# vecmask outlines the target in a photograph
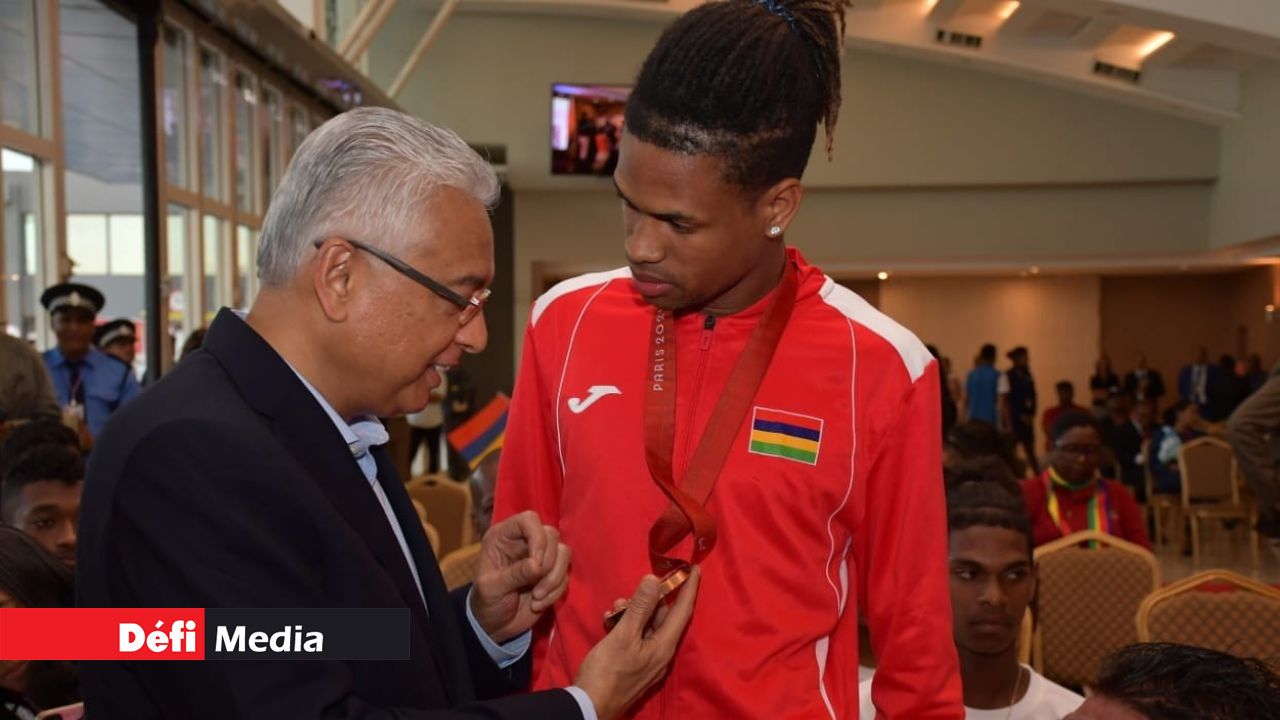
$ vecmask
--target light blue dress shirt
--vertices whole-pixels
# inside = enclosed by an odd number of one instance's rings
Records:
[[[81,364],[80,381],[84,389],[84,407],[85,419],[92,436],[97,436],[111,414],[122,405],[138,395],[140,386],[128,365],[92,347]],[[50,374],[59,404],[64,407],[71,402],[71,368],[59,349],[46,350],[42,355]]]

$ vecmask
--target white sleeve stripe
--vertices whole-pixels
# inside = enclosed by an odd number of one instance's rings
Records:
[[[857,386],[856,382],[858,358],[854,324],[852,320],[846,319],[849,329],[851,346],[850,405],[850,467],[848,484],[840,503],[829,516],[826,527],[829,540],[829,553],[824,569],[826,579],[833,592],[837,618],[842,617],[847,599],[847,576],[842,580],[843,590],[837,588],[831,573],[832,563],[835,558],[836,542],[833,526],[835,520],[850,500],[857,468],[858,451],[857,420],[857,406],[856,402]],[[845,556],[850,548],[846,543]]]
[[[898,353],[913,383],[920,377],[933,358],[924,345],[913,333],[874,307],[860,296],[827,277],[820,294],[824,301],[854,323],[873,332],[893,346]]]
[[[564,455],[564,446],[561,416],[561,404],[567,372],[579,328],[590,306],[608,284],[607,279],[592,295],[584,305],[580,312],[574,325],[564,357],[561,375],[557,391],[554,412],[556,428],[556,437],[561,466],[561,476],[562,482],[567,473],[567,466]],[[589,287],[592,285],[584,285],[583,287]]]
[[[535,326],[543,312],[556,300],[572,292],[607,283],[613,279],[630,278],[631,274],[628,266],[614,270],[585,274],[558,283],[537,299],[533,305],[530,322],[530,326]]]

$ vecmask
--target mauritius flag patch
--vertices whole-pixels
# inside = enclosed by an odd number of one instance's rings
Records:
[[[756,454],[780,457],[816,466],[821,440],[823,419],[756,406],[754,410],[750,438],[749,452]]]

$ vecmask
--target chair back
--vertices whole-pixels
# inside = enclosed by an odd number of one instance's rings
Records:
[[[1133,619],[1143,599],[1160,585],[1160,570],[1154,555],[1143,547],[1104,533],[1085,530],[1038,547],[1034,552],[1039,580],[1035,629],[1033,639],[1033,665],[1038,671],[1058,683],[1071,686],[1087,686],[1093,683],[1102,660],[1113,651],[1138,641]]]
[[[1203,647],[1247,658],[1258,658],[1280,673],[1280,590],[1225,570],[1211,570],[1198,574],[1153,593],[1141,604],[1136,620],[1138,636],[1141,642],[1168,642]],[[1211,583],[1218,587],[1204,587]]]
[[[447,587],[451,591],[468,584],[474,582],[480,556],[481,543],[474,543],[454,551],[440,561],[440,568]]]
[[[472,500],[468,484],[455,481],[443,475],[419,476],[405,485],[410,496],[420,502],[426,509],[429,521],[438,531],[440,539],[438,554],[441,558],[456,550],[471,543],[472,530],[471,509]]]
[[[1206,437],[1193,440],[1185,444],[1179,449],[1178,458],[1182,482],[1182,494],[1184,507],[1195,503],[1236,504],[1238,497],[1235,481],[1235,459],[1229,444],[1219,438]]]
[[[1025,610],[1021,625],[1018,640],[1018,662],[1022,664],[1029,665],[1031,662],[1033,639],[1034,620],[1030,606]]]

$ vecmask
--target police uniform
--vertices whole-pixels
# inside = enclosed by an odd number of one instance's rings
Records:
[[[113,411],[136,396],[140,391],[140,386],[130,369],[125,364],[95,348],[91,348],[84,358],[78,362],[68,361],[57,347],[43,353],[44,362],[49,371],[58,401],[64,407],[83,408],[84,416],[91,434],[96,437]],[[41,303],[51,314],[63,309],[80,308],[96,315],[106,302],[102,293],[92,287],[75,283],[64,283],[49,288],[41,295]]]

